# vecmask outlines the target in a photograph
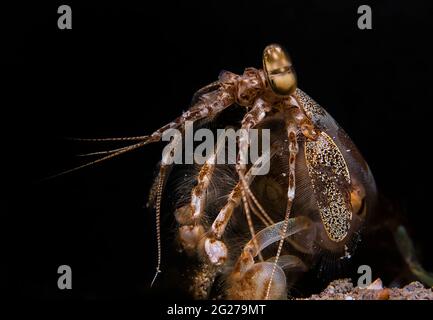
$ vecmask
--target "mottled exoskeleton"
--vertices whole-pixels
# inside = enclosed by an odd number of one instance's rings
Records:
[[[216,154],[209,156],[194,174],[189,173],[177,189],[179,201],[174,209],[179,244],[187,255],[196,257],[200,262],[194,274],[190,274],[192,294],[198,298],[207,298],[217,275],[222,279],[222,297],[233,299],[279,299],[288,297],[286,272],[305,270],[318,252],[328,252],[335,257],[350,257],[352,244],[367,214],[373,208],[376,189],[374,180],[368,166],[348,136],[325,110],[297,87],[297,81],[290,57],[280,45],[271,45],[265,48],[263,56],[263,69],[247,68],[241,76],[224,70],[216,82],[204,87],[195,94],[191,108],[176,119],[148,136],[127,138],[89,139],[93,141],[121,140],[139,142],[122,148],[93,154],[107,154],[101,158],[84,166],[102,161],[160,140],[167,129],[184,130],[186,121],[211,120],[231,106],[245,107],[246,112],[238,127],[247,131],[254,128],[271,130],[270,171],[267,175],[253,176],[252,170],[257,163],[245,164],[241,159],[250,147],[249,135],[240,136],[238,143],[238,156],[235,166],[216,164]],[[157,214],[158,258],[157,275],[160,271],[161,261],[160,217],[162,193],[171,165],[164,155],[149,200]],[[306,264],[300,257],[306,257]]]

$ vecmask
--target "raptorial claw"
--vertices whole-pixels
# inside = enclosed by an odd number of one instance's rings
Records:
[[[247,244],[244,248],[228,280],[229,286],[227,293],[229,299],[285,299],[287,294],[286,281],[286,277],[282,268],[300,268],[304,270],[305,266],[299,258],[289,255],[280,257],[276,266],[272,259],[265,262],[254,263],[254,258],[266,247],[278,241],[283,237],[285,238],[301,231],[308,229],[311,225],[311,220],[306,217],[302,216],[289,219],[285,234],[282,234],[283,231],[284,221],[279,222],[262,230],[252,239]],[[257,247],[253,244],[255,240]],[[268,287],[271,282],[269,291]]]

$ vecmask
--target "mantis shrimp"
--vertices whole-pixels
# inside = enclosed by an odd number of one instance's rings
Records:
[[[229,299],[283,299],[287,297],[288,287],[286,274],[291,271],[307,270],[307,266],[298,256],[310,256],[319,250],[344,258],[350,257],[350,251],[368,212],[373,209],[376,190],[374,179],[367,164],[349,137],[327,112],[297,86],[297,80],[290,56],[280,45],[274,44],[265,47],[263,55],[263,69],[247,68],[241,76],[227,71],[221,72],[219,79],[196,92],[191,107],[176,119],[146,136],[118,138],[80,139],[91,141],[135,141],[126,147],[91,154],[102,157],[69,171],[95,164],[161,140],[165,132],[172,129],[184,130],[188,121],[213,120],[225,110],[234,106],[245,108],[245,113],[239,127],[248,134],[239,136],[236,162],[229,169],[216,163],[216,154],[210,155],[194,174],[188,175],[193,185],[182,185],[183,198],[173,211],[177,223],[177,238],[180,246],[186,255],[196,257],[199,262],[198,271],[191,275],[191,292],[195,298],[207,298],[217,275],[221,275],[223,286],[223,297]],[[241,161],[250,147],[249,131],[254,128],[271,129],[270,168],[268,175],[254,176],[251,171],[258,164]],[[163,154],[158,173],[150,193],[149,204],[156,210],[158,251],[157,276],[161,271],[161,250],[160,221],[162,196],[172,164],[167,159],[167,154]],[[233,176],[225,181],[224,170],[230,170]],[[217,199],[223,199],[223,204],[216,209]],[[240,248],[233,243],[244,241],[244,246]],[[247,235],[247,240],[240,240],[240,235]]]

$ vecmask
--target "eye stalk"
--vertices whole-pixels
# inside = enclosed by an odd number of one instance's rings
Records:
[[[290,56],[288,54],[281,45],[273,44],[265,47],[263,54],[263,69],[268,83],[275,94],[283,96],[291,95],[297,89],[297,80]]]

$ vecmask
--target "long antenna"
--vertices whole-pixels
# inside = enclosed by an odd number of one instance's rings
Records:
[[[157,192],[156,197],[156,202],[155,206],[156,210],[156,221],[157,243],[157,263],[156,272],[154,277],[151,283],[151,287],[152,287],[159,273],[161,273],[160,266],[161,268],[161,258],[162,254],[161,249],[161,234],[160,230],[161,230],[160,226],[161,204],[162,194],[165,177],[166,170],[166,166],[161,164],[158,180]]]

